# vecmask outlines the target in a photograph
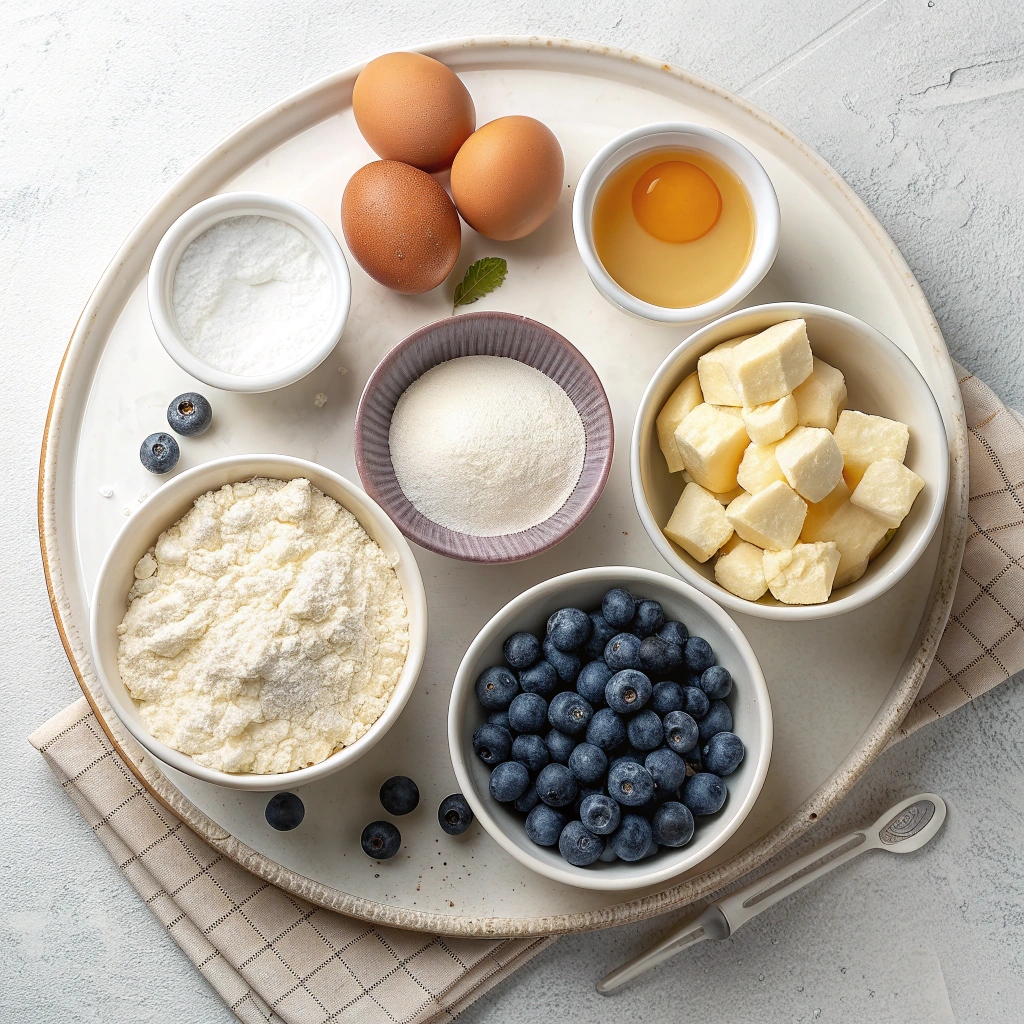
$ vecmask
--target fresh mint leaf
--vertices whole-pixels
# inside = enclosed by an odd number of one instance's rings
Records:
[[[470,265],[463,279],[455,288],[453,304],[453,314],[458,307],[470,304],[499,288],[504,281],[507,273],[507,261],[500,257],[485,257]]]

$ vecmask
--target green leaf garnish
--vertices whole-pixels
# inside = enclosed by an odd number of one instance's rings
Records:
[[[453,304],[453,312],[460,306],[471,304],[501,286],[507,274],[507,261],[500,257],[485,257],[471,264],[467,270],[463,279],[455,288]]]

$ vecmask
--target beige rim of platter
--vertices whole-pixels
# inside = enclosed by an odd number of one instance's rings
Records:
[[[479,255],[506,254],[511,267],[507,285],[476,307],[512,310],[548,323],[583,350],[607,384],[620,444],[607,491],[585,525],[553,552],[513,567],[465,567],[418,550],[435,629],[447,616],[451,654],[436,640],[413,699],[393,731],[392,764],[357,762],[347,790],[303,790],[310,825],[283,835],[261,825],[261,799],[207,788],[153,762],[132,739],[102,698],[88,649],[88,602],[97,565],[119,522],[156,483],[136,464],[139,440],[162,426],[162,412],[172,395],[196,386],[163,355],[149,324],[144,298],[146,269],[163,231],[188,207],[218,191],[252,188],[284,194],[313,208],[340,234],[337,205],[346,174],[374,157],[356,133],[349,106],[356,65],[300,91],[245,124],[188,170],[143,218],[108,266],[76,326],[56,380],[41,451],[38,508],[43,563],[58,631],[82,688],[115,748],[153,796],[225,855],[265,879],[324,907],[387,925],[462,935],[547,935],[618,925],[683,906],[738,878],[787,846],[842,798],[890,740],[915,699],[949,614],[965,540],[968,475],[966,433],[956,376],[934,317],[911,271],[879,224],[838,175],[792,133],[742,99],[666,64],[601,45],[559,39],[492,37],[441,42],[420,48],[462,74],[477,101],[479,124],[503,113],[531,113],[552,125],[566,149],[566,197],[549,224],[524,241],[500,247],[466,231],[458,272]],[[775,269],[743,305],[794,298],[844,308],[877,326],[912,356],[938,397],[949,441],[952,476],[943,528],[915,571],[878,605],[829,624],[793,628],[737,616],[764,665],[776,714],[776,750],[766,789],[745,830],[702,869],[654,889],[626,895],[567,889],[514,866],[477,827],[459,841],[444,838],[433,819],[439,798],[456,789],[442,729],[433,734],[433,714],[444,720],[453,668],[477,629],[508,599],[540,580],[585,564],[635,564],[669,572],[645,536],[629,495],[627,444],[638,398],[656,366],[689,330],[629,321],[596,295],[572,246],[568,211],[578,173],[600,145],[632,124],[683,119],[708,123],[737,137],[761,159],[776,185],[783,213],[782,249]],[[353,315],[336,354],[309,378],[271,396],[212,395],[218,427],[206,438],[183,441],[182,468],[236,451],[278,451],[323,462],[352,480],[351,419],[362,383],[384,353],[414,328],[450,312],[444,292],[410,299],[387,296],[353,265]],[[381,866],[358,853],[358,824],[381,816],[375,788],[386,775],[417,770],[424,800],[402,827],[409,855]],[[102,407],[123,398],[114,426],[107,422],[99,445]],[[329,398],[323,414],[311,399],[322,390]],[[834,649],[835,663],[822,672],[821,656]]]

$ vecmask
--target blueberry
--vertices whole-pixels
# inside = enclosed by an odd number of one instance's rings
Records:
[[[709,643],[699,636],[689,636],[684,649],[684,660],[687,667],[692,673],[701,673],[715,663],[715,656]]]
[[[540,803],[540,797],[535,784],[531,784],[527,790],[518,798],[513,803],[514,808],[521,813],[527,813]]]
[[[685,698],[683,690],[679,683],[672,681],[663,681],[654,685],[649,707],[658,714],[663,716],[674,711],[681,710],[685,707]]]
[[[630,628],[632,633],[641,638],[646,638],[656,633],[665,624],[665,616],[661,605],[655,600],[642,600],[637,603],[633,622]]]
[[[496,766],[491,772],[489,783],[489,790],[492,797],[499,802],[510,803],[519,798],[527,789],[530,783],[529,772],[525,765],[517,761],[507,761]]]
[[[167,410],[167,421],[171,429],[180,435],[187,436],[199,436],[208,429],[212,421],[212,408],[207,399],[198,393],[191,392],[181,394],[170,403]]]
[[[736,770],[743,759],[745,754],[744,744],[736,734],[730,731],[723,731],[712,736],[702,751],[702,762],[707,771],[719,776],[728,776]]]
[[[544,727],[547,720],[548,703],[543,697],[536,693],[521,693],[514,698],[508,710],[508,716],[511,727],[520,733],[539,733]]]
[[[591,632],[591,622],[589,616],[579,608],[561,608],[550,616],[547,622],[547,636],[558,649],[564,652],[576,651],[587,641]]]
[[[630,762],[642,766],[644,761],[644,755],[630,747],[629,746],[610,761],[609,771],[621,762]]]
[[[679,755],[685,754],[694,748],[698,741],[699,733],[697,724],[691,716],[683,711],[673,711],[664,717],[664,727],[665,741],[669,748]]]
[[[521,670],[528,668],[540,658],[541,652],[541,643],[535,636],[527,632],[517,632],[506,639],[503,648],[504,657],[509,665],[514,669]]]
[[[550,754],[544,740],[537,734],[525,734],[516,737],[512,742],[511,751],[512,760],[519,762],[527,768],[531,776],[537,775],[550,761]]]
[[[555,692],[558,686],[558,676],[554,666],[549,661],[540,661],[520,672],[519,681],[522,691],[536,693],[546,698]]]
[[[553,665],[558,677],[562,682],[570,685],[574,683],[580,671],[580,659],[576,654],[562,651],[548,637],[543,641],[542,648],[546,660]]]
[[[608,835],[615,831],[619,824],[621,815],[620,806],[615,800],[605,794],[594,794],[586,797],[582,802],[580,808],[580,819],[589,831],[597,835]]]
[[[608,768],[608,759],[604,750],[593,744],[585,742],[576,746],[569,759],[568,768],[579,782],[586,785],[593,785],[603,780]]]
[[[559,851],[565,860],[573,866],[582,867],[588,866],[596,861],[604,850],[605,843],[604,839],[591,833],[580,821],[573,820],[567,823],[559,838]]]
[[[707,715],[710,705],[710,700],[702,690],[694,686],[683,687],[685,702],[683,710],[696,720],[699,721]]]
[[[642,668],[650,674],[661,675],[669,674],[682,663],[682,648],[656,635],[646,637],[642,640],[639,652],[639,656]]]
[[[688,639],[689,635],[687,627],[681,622],[676,620],[667,620],[660,628],[657,632],[657,635],[670,642],[680,647],[684,647]]]
[[[175,439],[166,433],[155,433],[148,436],[141,445],[140,452],[140,459],[144,467],[149,471],[155,474],[164,474],[172,470],[178,462],[180,455],[179,447]]]
[[[633,807],[637,807],[645,803],[654,795],[655,787],[654,779],[646,767],[630,760],[620,759],[610,767],[608,775],[608,794],[621,804]]]
[[[547,747],[552,761],[563,764],[567,764],[570,756],[577,742],[574,738],[556,729],[551,729],[545,737],[545,743]]]
[[[619,827],[610,837],[609,844],[619,858],[625,861],[630,862],[642,860],[652,841],[652,828],[647,819],[637,814],[628,813],[623,815]]]
[[[627,590],[616,588],[607,592],[602,599],[601,611],[604,618],[609,625],[618,630],[626,630],[633,621],[636,605],[633,597]]]
[[[519,690],[519,685],[515,677],[509,669],[503,666],[494,666],[485,670],[478,678],[475,688],[477,699],[482,706],[489,710],[506,710]]]
[[[510,726],[507,711],[490,711],[487,716],[487,723],[493,725],[499,726],[510,731]]]
[[[509,759],[512,745],[511,733],[501,726],[484,723],[473,734],[473,749],[484,763],[492,766],[505,761]]]
[[[553,763],[546,766],[540,773],[537,779],[537,787],[541,800],[546,804],[553,807],[563,807],[571,803],[575,800],[578,790],[577,782],[572,772],[565,766],[558,763]]]
[[[555,695],[548,708],[548,719],[553,728],[572,736],[579,735],[585,731],[593,715],[593,708],[583,697],[572,691],[564,691]]]
[[[415,809],[419,802],[419,791],[415,782],[410,778],[403,776],[394,776],[385,781],[382,785],[379,792],[379,798],[382,805],[389,814],[399,816],[409,813]]]
[[[605,687],[613,672],[603,660],[595,660],[585,665],[579,674],[576,683],[576,690],[582,696],[593,706],[598,706],[604,703],[604,693]]]
[[[627,723],[627,732],[630,745],[640,751],[647,751],[654,750],[662,744],[664,737],[662,722],[659,716],[653,710],[645,709],[630,718]]]
[[[700,743],[698,742],[691,750],[686,752],[682,755],[688,766],[694,771],[702,771]]]
[[[699,723],[699,738],[702,746],[708,742],[713,735],[722,732],[731,732],[733,728],[733,717],[727,704],[722,700],[711,701],[707,715]]]
[[[447,797],[440,803],[438,811],[438,820],[442,830],[451,835],[459,835],[465,832],[473,822],[473,813],[464,796],[460,792]]]
[[[722,699],[732,691],[733,679],[728,669],[719,665],[713,665],[702,672],[699,685],[711,700]]]
[[[645,767],[655,781],[658,792],[667,795],[673,793],[683,785],[687,776],[685,760],[666,746],[649,753],[645,759]]]
[[[639,638],[630,633],[620,633],[613,637],[605,647],[604,659],[610,669],[616,672],[625,669],[641,669],[641,664],[639,654],[641,642]]]
[[[598,659],[603,657],[604,648],[609,640],[620,631],[616,628],[611,626],[600,612],[590,612],[589,617],[591,624],[591,630],[589,638],[583,646],[582,651],[583,655],[592,659]]]
[[[528,836],[535,844],[546,847],[554,846],[558,843],[560,835],[567,822],[566,816],[548,805],[541,803],[531,810],[526,818],[525,827]]]
[[[302,822],[304,815],[304,806],[302,801],[297,795],[285,792],[277,794],[270,799],[265,810],[265,816],[268,823],[275,829],[281,831],[288,831],[297,827]]]
[[[726,785],[717,775],[706,772],[700,772],[690,777],[686,783],[683,793],[683,802],[695,816],[704,816],[713,814],[720,810],[725,801],[727,793]]]
[[[579,788],[577,795],[572,807],[572,817],[580,818],[580,811],[583,801],[591,796],[598,795],[605,795],[603,787],[603,783],[598,787],[592,787],[584,786]]]
[[[623,714],[638,711],[646,705],[652,693],[652,686],[650,680],[644,673],[631,669],[627,669],[615,673],[606,685],[605,698],[607,705],[613,710]]]
[[[376,821],[370,823],[363,829],[360,840],[363,851],[370,857],[379,860],[389,859],[399,852],[401,845],[401,835],[399,829],[392,823],[385,821]]]
[[[619,715],[609,708],[602,708],[594,713],[593,717],[587,728],[586,735],[587,742],[596,746],[607,752],[612,750],[624,743],[627,737],[626,727]]]
[[[672,847],[682,847],[691,840],[694,830],[694,821],[690,810],[682,802],[670,801],[661,805],[654,814],[652,822],[653,840],[662,845]]]

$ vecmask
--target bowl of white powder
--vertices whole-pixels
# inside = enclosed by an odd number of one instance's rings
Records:
[[[522,316],[492,311],[458,315],[424,327],[392,349],[368,380],[356,414],[354,444],[357,469],[366,491],[381,505],[406,536],[429,550],[466,561],[508,563],[535,556],[563,540],[585,519],[601,495],[609,473],[613,451],[613,421],[606,394],[594,369],[576,348],[551,328]]]
[[[128,730],[156,759],[201,780],[236,789],[272,791],[306,784],[336,771],[365,754],[393,725],[411,694],[423,662],[427,627],[425,591],[415,559],[405,538],[377,504],[352,483],[319,465],[283,455],[245,455],[220,459],[187,471],[161,487],[126,521],[101,566],[91,608],[91,640],[97,672],[106,697]]]
[[[324,222],[305,207],[279,196],[250,191],[220,194],[191,207],[168,230],[155,251],[148,278],[148,298],[152,324],[165,351],[188,373],[213,387],[238,392],[267,392],[296,382],[317,367],[335,347],[345,326],[351,301],[351,279],[341,245]]]

